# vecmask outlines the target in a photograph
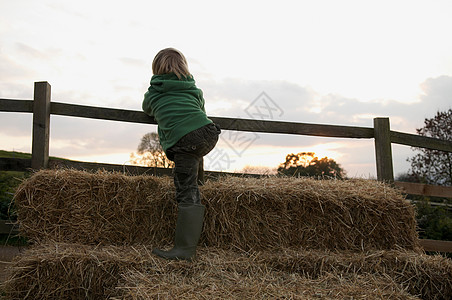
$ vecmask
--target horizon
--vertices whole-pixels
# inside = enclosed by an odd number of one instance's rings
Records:
[[[278,166],[270,168],[271,167],[263,166],[245,165],[242,169],[238,170],[220,171],[226,173],[246,174],[255,175],[278,175],[278,168],[285,162],[281,162]],[[140,163],[136,161],[130,160],[130,164],[120,164],[109,162],[89,162],[87,163],[111,164],[117,166],[136,166],[141,167],[154,168],[154,166],[149,166],[145,164]],[[22,152],[13,150],[11,151],[0,149],[4,156],[10,154],[13,159],[16,154],[23,157],[23,156],[30,157],[25,159],[31,159],[32,152]],[[49,156],[50,159],[66,160],[73,161],[79,163],[84,163],[88,161],[83,161],[70,159],[63,157]],[[340,163],[330,157],[322,157],[318,156],[313,152],[311,152],[313,155],[312,159],[324,159],[322,158],[332,159],[341,167]],[[349,177],[346,170],[342,170],[345,172],[345,177],[341,179],[353,179],[358,177]],[[364,179],[376,180],[376,177],[370,176]],[[157,167],[160,168],[171,168],[169,167]],[[215,171],[213,170],[209,170],[203,169],[206,171]],[[287,153],[290,154],[298,154],[296,153]],[[307,163],[308,163],[312,160],[308,160]],[[308,176],[311,177],[317,177],[315,176]]]

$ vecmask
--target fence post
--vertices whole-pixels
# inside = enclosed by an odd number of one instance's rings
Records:
[[[390,125],[389,118],[374,118],[374,128],[375,150],[376,160],[377,176],[377,180],[381,181],[392,182],[394,181],[393,168],[392,153],[391,146],[390,129]]]
[[[49,152],[49,142],[50,120],[50,111],[51,89],[49,82],[35,82],[34,89],[33,118],[32,148],[32,156],[31,167],[35,169],[48,168]]]

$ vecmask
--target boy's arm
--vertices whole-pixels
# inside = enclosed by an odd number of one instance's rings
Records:
[[[203,100],[202,103],[201,108],[204,113],[206,113],[204,102]]]
[[[154,117],[152,111],[150,103],[151,103],[150,98],[149,91],[147,91],[144,96],[144,101],[143,99],[142,107],[143,111],[148,115],[152,117]]]
[[[204,113],[206,113],[205,106],[205,101],[204,99],[202,90],[200,90],[200,98],[199,96],[200,103],[200,107]]]

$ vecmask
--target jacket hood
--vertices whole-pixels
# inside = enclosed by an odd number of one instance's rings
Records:
[[[192,76],[180,79],[174,74],[166,74],[162,75],[153,75],[150,82],[150,88],[152,88],[159,92],[164,92],[180,90],[186,90],[196,88],[195,81]]]

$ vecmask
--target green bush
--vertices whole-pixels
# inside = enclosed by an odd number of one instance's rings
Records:
[[[430,199],[431,198],[425,197],[416,203],[417,211],[417,220],[419,228],[419,232],[420,238],[437,240],[441,240],[452,241],[452,211],[446,207],[442,206],[432,206]]]
[[[13,196],[17,187],[26,176],[26,173],[22,172],[6,171],[0,171],[0,219],[7,220],[15,220],[16,217],[13,200]]]

